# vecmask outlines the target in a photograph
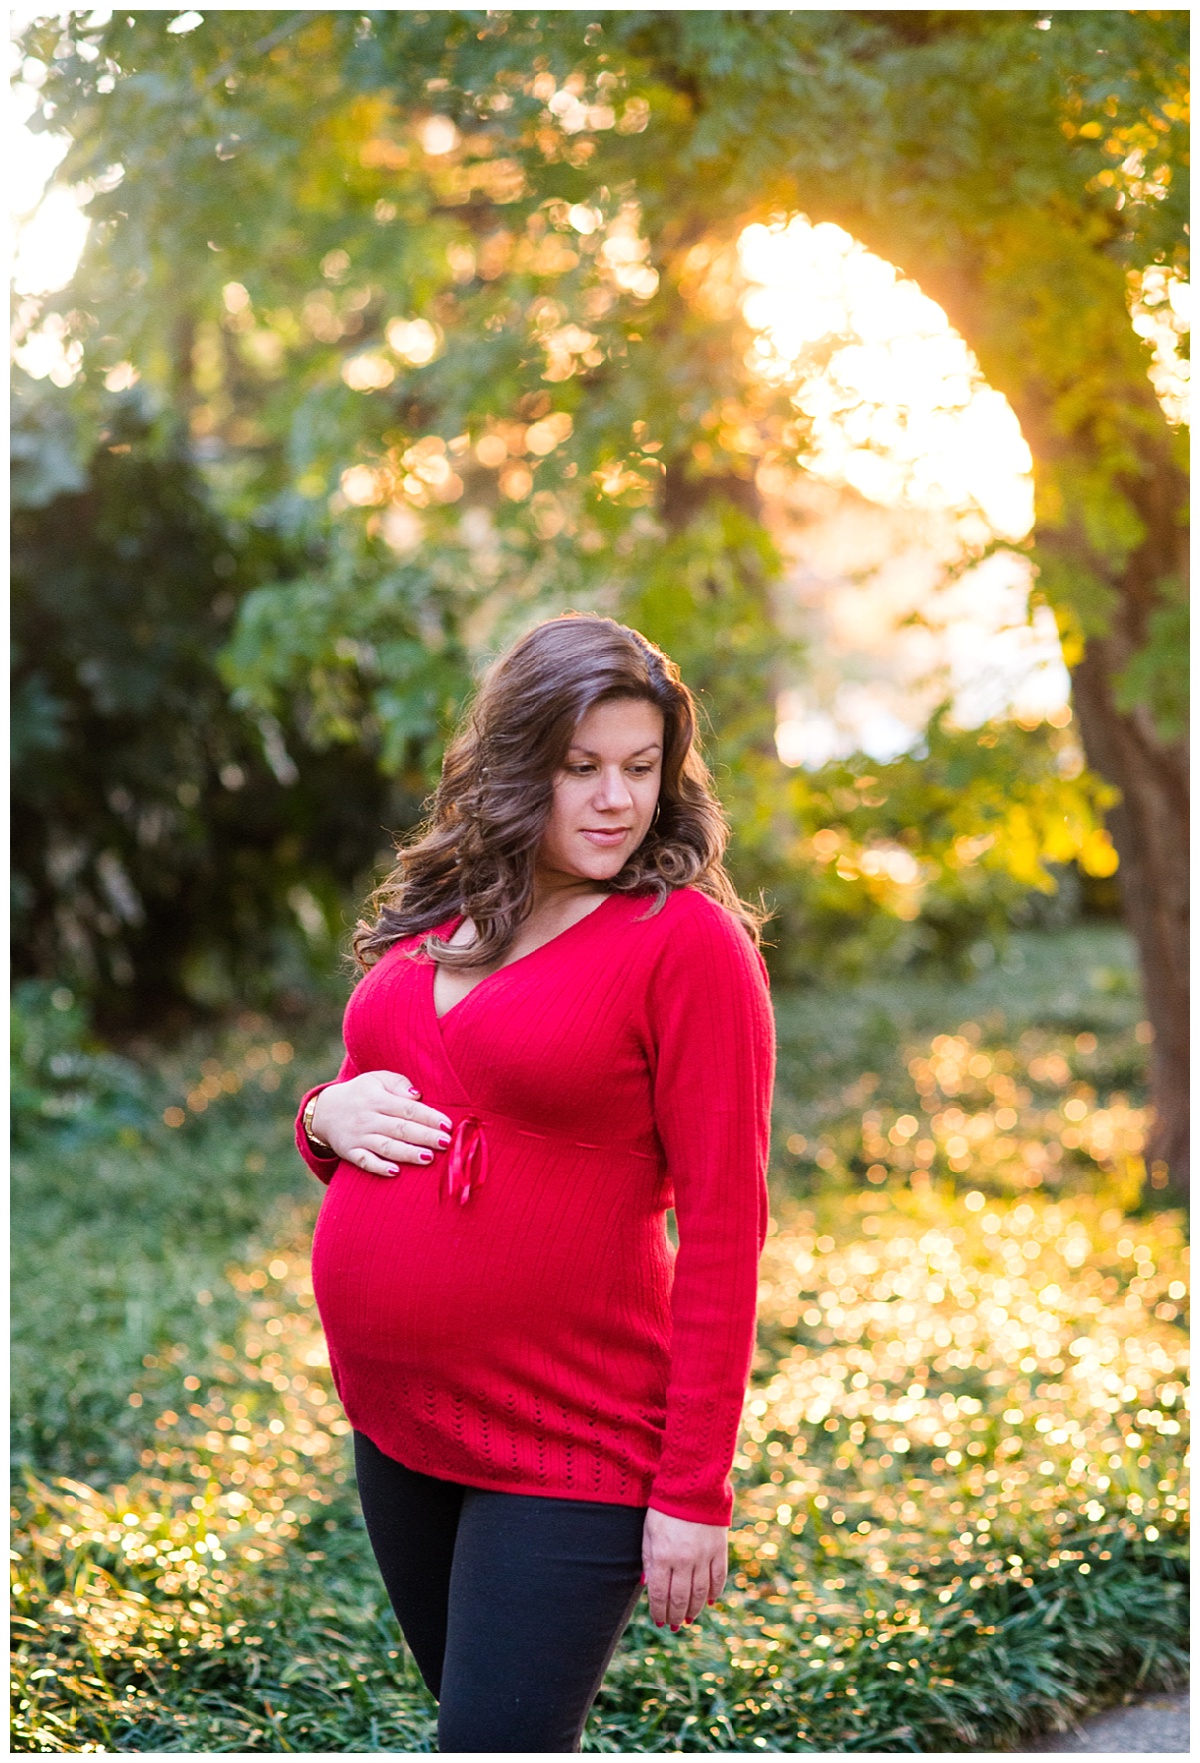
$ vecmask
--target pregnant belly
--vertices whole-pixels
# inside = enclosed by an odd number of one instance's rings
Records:
[[[557,1354],[597,1368],[613,1353],[660,1362],[668,1323],[671,1264],[656,1166],[648,1160],[582,1148],[572,1158],[549,1157],[536,1141],[507,1157],[493,1144],[489,1177],[464,1203],[447,1196],[438,1163],[388,1180],[342,1164],[327,1191],[314,1239],[312,1280],[334,1363],[347,1370],[357,1363],[416,1370],[435,1362],[491,1366],[501,1372],[551,1331]]]

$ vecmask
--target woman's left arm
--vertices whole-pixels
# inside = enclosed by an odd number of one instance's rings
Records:
[[[647,1012],[654,1057],[654,1115],[673,1187],[679,1240],[672,1294],[672,1342],[664,1446],[649,1500],[646,1553],[652,1612],[659,1603],[674,1626],[682,1602],[693,1615],[724,1577],[724,1533],[732,1513],[731,1471],[754,1344],[758,1265],[768,1220],[766,1180],[774,1061],[774,1030],[765,967],[745,932],[722,907],[691,894],[676,915],[648,988]],[[663,1605],[663,1562],[669,1554],[671,1591]],[[678,1522],[664,1527],[656,1514]]]

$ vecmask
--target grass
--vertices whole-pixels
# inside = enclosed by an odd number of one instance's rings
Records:
[[[1124,938],[1104,928],[1018,938],[1024,971],[983,973],[967,987],[895,982],[826,998],[797,993],[779,998],[781,1048],[774,1226],[763,1264],[760,1346],[739,1457],[735,1569],[726,1598],[694,1631],[668,1639],[639,1615],[612,1666],[584,1741],[589,1750],[973,1750],[997,1748],[1127,1688],[1176,1682],[1184,1665],[1183,1318],[1186,1252],[1179,1215],[1139,1211],[1142,1042]],[[435,1712],[385,1610],[352,1494],[344,1420],[332,1394],[306,1266],[314,1198],[285,1152],[292,1090],[329,1056],[313,1046],[299,1057],[252,1023],[199,1070],[199,1049],[162,1070],[137,1142],[29,1153],[17,1168],[17,1436],[27,1480],[17,1508],[16,1751],[429,1751]],[[95,1314],[78,1329],[79,1295]]]
[[[243,1312],[240,1297],[225,1275],[230,1256],[244,1251],[281,1199],[306,1193],[309,1180],[290,1144],[297,1058],[292,1044],[255,1017],[246,1017],[218,1048],[190,1045],[119,1086],[120,1073],[107,1072],[112,1107],[70,1109],[82,1094],[74,1072],[87,1062],[51,1042],[46,1062],[68,1071],[69,1090],[33,1079],[68,1126],[58,1131],[25,1127],[12,1167],[13,1244],[12,1443],[16,1464],[106,1482],[137,1469],[146,1421],[126,1400],[135,1376],[150,1406],[173,1384],[174,1356],[186,1340],[190,1355],[208,1354],[233,1337]],[[331,1052],[322,1045],[302,1055],[307,1067],[328,1064]],[[163,1114],[186,1121],[180,1129],[166,1125]]]

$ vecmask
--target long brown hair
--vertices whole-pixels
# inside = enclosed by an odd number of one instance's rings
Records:
[[[426,822],[397,852],[397,865],[370,899],[373,922],[360,921],[352,945],[360,966],[370,967],[393,943],[462,913],[475,926],[475,941],[463,948],[430,936],[422,947],[445,966],[472,967],[501,961],[532,906],[536,851],[551,810],[554,781],[581,717],[595,704],[616,699],[640,699],[655,705],[665,717],[661,782],[656,820],[620,872],[604,885],[615,893],[653,892],[650,913],[660,910],[670,891],[692,885],[723,905],[739,920],[757,945],[763,915],[741,901],[721,861],[730,831],[696,744],[696,706],[674,663],[640,633],[600,615],[568,613],[538,625],[491,665],[446,752],[439,784]]]

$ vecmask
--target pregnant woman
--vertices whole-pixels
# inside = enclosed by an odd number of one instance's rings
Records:
[[[313,1277],[336,1385],[352,1426],[365,1524],[397,1619],[438,1708],[441,1751],[577,1751],[588,1710],[645,1582],[652,1618],[677,1630],[719,1596],[726,1576],[731,1467],[753,1342],[757,1265],[768,1219],[765,1180],[774,1041],[756,916],[740,902],[722,865],[726,826],[695,743],[695,706],[674,665],[642,635],[605,618],[571,614],[542,623],[493,665],[447,755],[429,823],[405,848],[355,940],[364,975],[347,1005],[343,1068],[302,1102],[297,1138],[302,1155],[328,1188],[314,1238]],[[674,1207],[678,1252],[666,1229]]]

